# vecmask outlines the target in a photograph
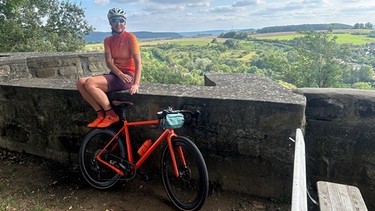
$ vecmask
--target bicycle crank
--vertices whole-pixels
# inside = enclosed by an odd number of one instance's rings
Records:
[[[121,162],[113,161],[115,160],[110,160],[110,164],[111,164],[121,169],[124,174],[125,180],[131,180],[135,177],[136,173],[136,169],[134,165],[134,164],[131,163],[125,160],[121,159]]]

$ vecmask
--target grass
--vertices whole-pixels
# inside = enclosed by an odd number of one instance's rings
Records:
[[[216,36],[203,36],[201,37],[187,37],[170,39],[150,40],[141,40],[139,43],[140,46],[152,46],[160,44],[171,44],[176,43],[179,45],[185,46],[190,45],[200,46],[204,46],[211,42],[215,37]]]
[[[205,46],[209,44],[217,36],[206,36],[202,37],[188,37],[169,39],[164,39],[144,40],[139,40],[139,43],[140,47],[151,47],[160,44],[177,44],[183,46],[187,46],[191,45],[198,46]],[[84,51],[93,52],[102,52],[104,51],[104,47],[102,43],[97,43],[99,44],[87,44],[84,49]],[[223,42],[226,40],[217,38],[218,42]]]
[[[7,195],[9,196],[1,196],[0,199],[0,210],[20,210],[41,211],[45,211],[50,210],[40,201],[39,200],[40,196],[36,197],[37,198],[30,197],[30,194],[29,194],[25,196],[21,196],[20,194],[14,193],[12,194]],[[23,200],[18,199],[21,197]]]
[[[258,39],[271,40],[290,40],[294,39],[297,35],[298,34],[290,34],[286,35],[280,34],[281,35],[275,34],[268,36],[265,35],[261,36],[254,36],[258,38]]]
[[[239,59],[240,60],[245,61],[249,61],[252,57],[256,55],[256,52],[252,52],[248,54]]]
[[[6,185],[0,181],[0,193],[5,187],[6,189]]]
[[[104,48],[103,43],[99,43],[97,44],[87,44],[84,49],[84,51],[93,52],[103,52],[104,50]]]
[[[177,44],[183,46],[193,45],[196,46],[205,46],[209,44],[215,37],[218,42],[223,42],[227,39],[222,38],[218,38],[215,36],[203,36],[201,37],[188,37],[169,39],[142,40],[139,41],[140,47],[151,47],[160,44]],[[334,35],[337,36],[337,43],[341,44],[350,43],[354,45],[363,45],[373,43],[375,42],[375,38],[371,38],[366,35],[371,31],[367,30],[345,30],[341,31],[334,31]],[[297,32],[282,32],[280,33],[275,33],[257,34],[253,35],[256,39],[277,40],[291,40],[297,36]],[[104,52],[104,47],[102,43],[96,44],[87,44],[84,50],[90,52]]]
[[[342,44],[347,44],[349,43],[355,45],[363,45],[373,43],[375,42],[375,38],[371,38],[365,35],[361,35],[345,34],[334,34],[334,36],[337,36],[337,43]],[[295,35],[283,35],[277,36],[279,35],[273,35],[275,36],[262,37],[258,39],[277,40],[291,40],[297,36]]]
[[[342,44],[347,44],[349,43],[355,45],[363,45],[373,43],[375,42],[375,38],[371,38],[366,35],[369,32],[364,30],[363,33],[357,34],[355,34],[355,32],[348,30],[350,31],[345,31],[333,32],[334,36],[337,36],[337,40],[336,38],[337,43]],[[273,33],[268,36],[266,35],[268,34],[262,34],[262,36],[254,36],[259,39],[276,40],[291,40],[297,36],[297,33]]]
[[[355,45],[363,45],[373,43],[375,42],[375,38],[371,38],[366,35],[361,35],[343,34],[335,34],[337,37],[337,42],[341,44],[347,43],[351,43]]]

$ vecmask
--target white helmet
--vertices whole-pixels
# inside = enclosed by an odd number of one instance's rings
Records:
[[[107,16],[108,20],[109,20],[113,17],[119,16],[124,18],[126,21],[126,16],[125,18],[126,13],[123,9],[119,8],[113,8],[109,10]]]

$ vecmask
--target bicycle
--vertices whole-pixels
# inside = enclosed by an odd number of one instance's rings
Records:
[[[168,116],[177,115],[185,117],[190,116],[190,120],[198,122],[199,111],[181,110],[174,110],[170,108],[157,113],[157,119],[152,120],[128,121],[126,117],[126,108],[134,104],[131,102],[113,100],[112,105],[116,108],[120,108],[120,119],[123,124],[119,130],[116,130],[112,127],[91,129],[84,138],[80,147],[79,156],[80,169],[85,180],[93,187],[99,189],[107,189],[113,187],[122,177],[127,181],[132,180],[135,176],[137,171],[152,153],[165,141],[167,142],[162,153],[160,169],[163,185],[168,197],[176,207],[182,210],[199,210],[204,204],[208,195],[209,181],[207,168],[203,156],[197,147],[189,138],[177,135],[174,129],[183,126],[166,126]],[[134,159],[129,129],[131,127],[147,125],[156,128],[162,128],[162,132],[158,137],[139,159]]]

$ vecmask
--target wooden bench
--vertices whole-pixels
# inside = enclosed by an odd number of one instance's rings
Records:
[[[359,189],[357,187],[353,186],[334,183],[323,181],[317,181],[317,187],[319,200],[320,210],[323,211],[335,211],[333,210],[342,211],[360,211],[367,210],[366,206]]]
[[[321,211],[366,211],[368,210],[363,199],[361,194],[358,188],[354,186],[323,181],[318,181],[317,186],[319,202],[319,206]],[[302,130],[298,128],[296,131],[296,140],[291,139],[295,142],[294,168],[293,177],[292,203],[291,210],[294,211],[308,211],[306,180],[306,168],[305,145]]]

